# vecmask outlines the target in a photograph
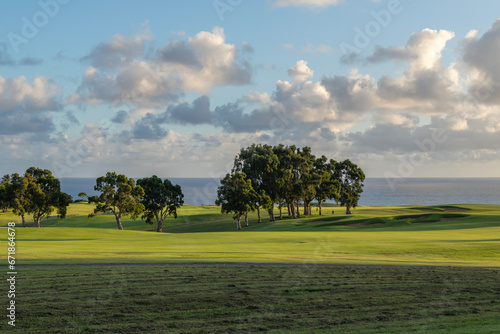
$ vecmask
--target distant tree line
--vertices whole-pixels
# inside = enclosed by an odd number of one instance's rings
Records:
[[[163,180],[156,176],[139,179],[137,183],[124,175],[113,172],[109,172],[104,176],[97,178],[94,190],[100,192],[100,195],[88,197],[84,192],[79,193],[79,197],[88,199],[88,203],[95,203],[95,211],[88,216],[93,217],[101,213],[113,213],[119,230],[123,229],[121,221],[122,217],[129,216],[134,220],[140,217],[150,224],[157,223],[156,232],[162,232],[163,223],[167,217],[171,215],[177,218],[177,209],[183,205],[184,196],[179,185],[174,185],[167,179]],[[25,175],[13,174],[3,176],[0,186],[0,210],[7,212],[10,208],[13,213],[21,217],[23,226],[27,227],[26,216],[31,215],[37,227],[41,227],[42,218],[48,218],[55,210],[59,218],[64,218],[67,212],[67,208],[73,200],[71,196],[61,191],[60,181],[52,175],[50,170],[31,167],[26,170]]]
[[[276,146],[255,144],[249,147],[241,149],[240,153],[235,157],[233,168],[221,181],[221,185],[218,189],[216,205],[220,205],[222,213],[232,213],[234,218],[237,222],[237,229],[241,229],[240,221],[243,216],[248,227],[248,212],[257,211],[258,217],[258,222],[261,222],[261,209],[268,212],[270,221],[275,221],[274,207],[278,206],[280,220],[285,209],[292,218],[300,217],[301,203],[303,207],[303,215],[311,215],[311,202],[317,201],[320,215],[322,214],[322,204],[327,200],[332,200],[346,207],[346,214],[351,214],[351,208],[357,207],[360,196],[363,190],[363,184],[365,176],[361,168],[349,160],[338,162],[325,156],[317,157],[312,154],[310,147],[298,148],[294,146],[285,146],[281,144]]]

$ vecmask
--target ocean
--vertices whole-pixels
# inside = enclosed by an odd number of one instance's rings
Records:
[[[385,178],[370,178],[365,181],[364,191],[358,205],[365,206],[426,205],[457,204],[500,204],[500,178],[408,178],[391,186]],[[185,204],[200,205],[213,205],[216,199],[220,179],[202,178],[169,178],[173,184],[179,184],[183,190]],[[94,191],[95,178],[61,178],[61,184],[62,190],[77,199],[80,192],[85,192],[90,196],[98,194]]]

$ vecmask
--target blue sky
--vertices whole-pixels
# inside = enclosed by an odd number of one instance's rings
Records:
[[[29,166],[49,168],[58,176],[98,176],[112,170],[134,176],[196,177],[219,176],[225,172],[240,148],[255,143],[280,143],[312,146],[313,152],[339,160],[349,158],[362,166],[369,177],[405,177],[482,176],[499,177],[500,88],[500,25],[497,21],[500,8],[498,1],[482,1],[481,6],[471,1],[352,0],[184,1],[110,1],[43,0],[39,1],[4,1],[0,17],[0,173],[22,172]]]

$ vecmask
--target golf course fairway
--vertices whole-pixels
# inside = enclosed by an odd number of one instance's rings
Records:
[[[185,206],[180,210],[178,219],[168,218],[163,234],[154,232],[154,226],[140,221],[124,220],[124,231],[117,230],[113,215],[102,215],[95,218],[86,218],[93,208],[89,204],[71,204],[66,219],[50,218],[42,222],[42,229],[16,227],[17,264],[154,263],[254,263],[414,265],[500,267],[500,206],[486,205],[457,205],[426,207],[361,207],[355,210],[353,215],[347,216],[343,213],[343,208],[323,208],[328,214],[322,216],[314,215],[297,219],[285,219],[270,223],[265,219],[258,224],[254,213],[249,219],[250,224],[241,231],[236,231],[234,222],[230,216],[220,214],[216,206]],[[19,222],[19,217],[3,213],[0,217],[0,224],[5,227],[8,221]],[[6,236],[0,243],[5,249],[7,241]],[[335,209],[333,216],[330,209]]]

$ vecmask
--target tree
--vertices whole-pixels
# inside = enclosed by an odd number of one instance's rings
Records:
[[[115,217],[118,229],[123,230],[121,218],[128,215],[135,220],[143,212],[145,208],[141,201],[144,191],[142,187],[135,185],[135,181],[121,174],[118,175],[114,172],[109,172],[104,176],[97,178],[94,190],[101,192],[101,195],[89,197],[89,203],[95,203],[96,207],[93,213],[88,215],[89,218],[96,216],[99,213],[113,213]]]
[[[140,179],[136,183],[144,189],[144,195],[140,201],[144,205],[145,209],[142,219],[146,219],[146,222],[150,224],[155,220],[157,224],[157,232],[162,232],[162,225],[165,219],[170,215],[173,215],[177,219],[177,209],[184,204],[183,198],[184,196],[179,185],[173,185],[167,178],[163,181],[158,176],[153,176],[148,178]]]
[[[80,197],[82,201],[83,200],[90,198],[89,197],[86,192],[80,192],[78,195],[79,199]]]
[[[287,212],[289,216],[295,217],[295,212],[291,197],[293,193],[292,172],[291,162],[292,158],[293,151],[290,147],[286,147],[281,144],[273,147],[273,152],[278,158],[279,162],[279,166],[275,176],[276,184],[277,202],[279,206],[280,215],[280,219],[282,219],[282,210],[284,206],[287,208]]]
[[[49,218],[55,209],[57,209],[59,219],[60,218],[65,218],[67,207],[70,202],[70,196],[62,192],[61,193],[60,181],[52,175],[50,170],[31,167],[25,171],[25,179],[20,179],[20,183],[27,182],[26,190],[24,196],[25,203],[22,206],[25,213],[32,213],[35,224],[39,229],[41,226],[41,219],[44,217]],[[25,185],[21,185],[21,191]]]
[[[296,219],[296,213],[294,204],[297,197],[296,188],[295,190],[297,179],[295,159],[296,147],[294,146],[285,146],[281,144],[273,147],[273,151],[278,158],[279,162],[279,166],[276,174],[277,186],[276,184],[277,192],[277,203],[279,204],[280,218],[282,214],[282,206],[286,204],[288,215]]]
[[[327,158],[324,156],[317,158],[314,162],[314,168],[315,172],[319,177],[319,182],[316,186],[314,199],[318,201],[319,214],[321,217],[322,213],[322,203],[328,199],[337,202],[339,201],[339,195],[341,186],[339,181],[334,178],[333,174],[335,170],[336,162],[332,159],[328,162]]]
[[[0,184],[0,210],[3,212],[7,212],[10,207],[10,200],[8,194],[8,189],[10,185],[10,175],[6,174],[2,179],[2,181]]]
[[[245,173],[246,177],[251,180],[252,186],[257,193],[255,205],[258,213],[258,222],[261,223],[260,207],[267,210],[270,217],[270,221],[274,221],[274,203],[276,199],[275,175],[279,164],[279,159],[274,153],[272,147],[268,145],[254,144],[251,146],[240,150],[239,155],[235,157],[234,166],[232,172],[240,172]]]
[[[345,160],[336,164],[334,173],[334,177],[340,184],[340,195],[339,199],[340,205],[346,207],[346,214],[352,214],[350,209],[357,207],[360,196],[363,190],[365,175],[361,168],[360,168],[349,160]]]
[[[32,202],[30,198],[30,193],[32,193],[34,188],[39,187],[34,181],[34,177],[24,176],[20,176],[16,173],[8,176],[8,183],[6,180],[6,176],[4,176],[4,184],[8,201],[8,205],[12,210],[13,213],[20,216],[22,220],[23,227],[27,227],[25,218],[25,214],[31,212]]]
[[[299,163],[297,171],[299,174],[296,187],[299,195],[299,200],[302,199],[304,206],[304,215],[311,215],[311,203],[315,196],[316,188],[320,181],[320,175],[314,171],[313,164],[315,160],[315,156],[311,154],[311,147],[305,147],[300,150],[297,150],[297,155],[299,158]],[[297,207],[297,213],[299,210]]]
[[[218,197],[215,204],[221,206],[221,212],[224,214],[233,213],[233,217],[237,222],[237,230],[241,230],[241,226],[240,221],[242,216],[246,216],[250,211],[254,211],[256,208],[256,199],[258,195],[253,188],[251,180],[247,178],[245,173],[235,172],[232,174],[227,174],[224,179],[221,180],[221,185],[218,189],[217,193]]]

